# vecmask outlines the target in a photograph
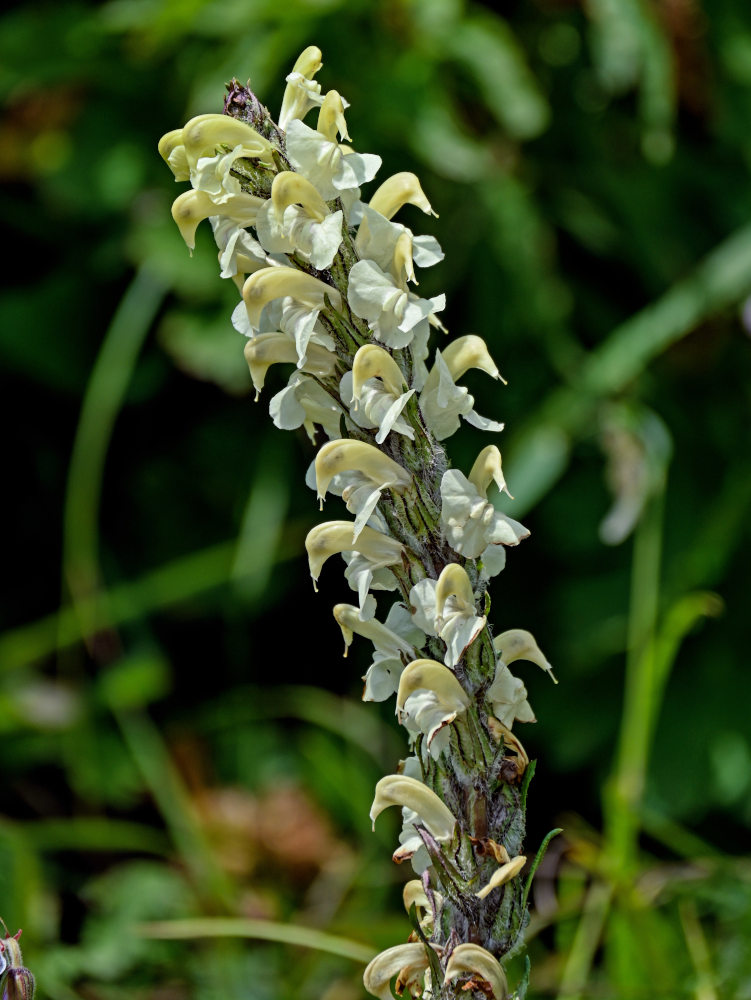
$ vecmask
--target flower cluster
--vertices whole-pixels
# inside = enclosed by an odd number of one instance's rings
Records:
[[[415,270],[441,262],[444,253],[432,235],[418,235],[394,217],[408,206],[435,215],[416,175],[404,171],[388,178],[367,196],[361,189],[375,179],[382,160],[352,148],[345,115],[348,104],[336,90],[323,93],[315,79],[322,53],[309,46],[293,66],[276,123],[250,90],[232,81],[223,114],[203,114],[162,138],[158,149],[178,180],[192,185],[174,201],[172,214],[191,252],[199,222],[208,218],[217,244],[221,276],[235,281],[242,295],[231,322],[246,339],[244,352],[258,399],[272,364],[292,366],[287,383],[268,403],[272,421],[280,429],[304,428],[312,441],[325,436],[307,476],[322,506],[329,493],[341,497],[352,519],[326,521],[311,530],[305,542],[314,585],[330,556],[342,555],[346,581],[358,600],[333,608],[347,649],[357,635],[373,644],[373,658],[365,676],[364,700],[395,699],[396,715],[408,734],[412,754],[376,785],[372,822],[389,806],[401,807],[403,826],[393,861],[409,860],[418,878],[405,886],[405,906],[420,922],[409,941],[379,954],[365,971],[365,987],[384,999],[408,986],[429,997],[450,997],[474,988],[500,1000],[508,994],[501,958],[519,948],[527,915],[519,875],[525,863],[522,785],[528,760],[513,723],[535,721],[524,684],[509,666],[524,659],[553,674],[530,633],[512,628],[493,639],[487,619],[487,582],[504,568],[507,550],[529,535],[523,526],[500,511],[487,493],[507,491],[499,449],[492,443],[481,451],[468,474],[449,467],[442,443],[463,421],[496,433],[504,426],[478,414],[462,378],[472,368],[503,381],[483,339],[464,335],[429,353],[430,332],[447,333],[439,318],[446,297],[421,298]],[[384,592],[397,593],[380,621],[377,611]],[[315,128],[303,120],[315,111]]]

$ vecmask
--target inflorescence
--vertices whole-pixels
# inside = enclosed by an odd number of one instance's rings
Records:
[[[287,385],[270,400],[271,419],[280,430],[304,427],[313,443],[320,427],[326,437],[306,478],[322,505],[328,494],[340,495],[353,519],[323,522],[309,532],[306,544],[314,586],[327,559],[340,553],[356,603],[336,605],[333,612],[348,649],[355,634],[373,643],[373,658],[365,677],[364,700],[383,701],[395,696],[397,717],[407,731],[412,754],[377,784],[371,812],[373,823],[388,806],[401,806],[403,825],[393,861],[410,861],[417,878],[404,885],[404,901],[414,925],[410,939],[377,955],[365,970],[367,991],[384,1000],[407,989],[426,997],[508,996],[502,959],[520,949],[528,916],[522,880],[525,796],[529,761],[512,725],[535,720],[524,685],[509,666],[524,659],[553,674],[530,632],[512,628],[493,638],[488,621],[488,584],[505,566],[506,552],[530,533],[489,501],[488,490],[507,491],[498,447],[484,447],[467,475],[450,467],[442,444],[464,421],[494,433],[504,425],[478,414],[461,377],[472,368],[502,379],[483,339],[471,334],[450,341],[428,361],[430,332],[447,333],[439,318],[446,297],[420,298],[415,269],[432,266],[445,256],[434,237],[416,234],[393,218],[407,205],[435,215],[416,175],[404,171],[386,179],[365,201],[360,188],[374,179],[382,160],[352,149],[345,118],[347,103],[334,89],[324,94],[314,78],[321,65],[321,51],[312,45],[300,55],[289,77],[277,122],[246,86],[230,83],[223,114],[202,114],[162,138],[158,149],[177,179],[192,185],[173,202],[172,215],[192,253],[198,223],[208,218],[218,247],[221,277],[233,279],[243,296],[232,315],[233,326],[247,338],[244,351],[258,399],[272,364],[293,365]],[[375,594],[396,592],[397,598],[380,621]],[[316,128],[303,121],[316,108]]]

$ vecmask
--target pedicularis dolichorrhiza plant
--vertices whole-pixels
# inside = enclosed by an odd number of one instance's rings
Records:
[[[402,808],[403,827],[393,861],[409,861],[418,877],[404,885],[404,901],[413,927],[408,939],[377,955],[364,972],[368,992],[386,1000],[395,992],[433,998],[509,996],[502,960],[520,949],[528,919],[524,804],[532,768],[512,725],[535,720],[524,685],[509,665],[524,659],[552,672],[530,633],[512,628],[494,637],[488,621],[488,582],[504,568],[507,548],[527,538],[528,531],[489,502],[488,489],[506,490],[499,449],[492,443],[481,451],[468,473],[450,468],[443,443],[464,421],[495,434],[504,426],[475,412],[473,398],[459,382],[469,368],[502,379],[483,339],[471,334],[448,340],[439,317],[445,296],[424,299],[414,292],[415,271],[444,259],[438,241],[392,220],[407,204],[435,215],[414,173],[397,173],[363,196],[380,167],[380,157],[352,150],[345,117],[346,101],[334,90],[323,94],[314,78],[322,63],[319,48],[308,47],[290,72],[277,122],[249,89],[232,81],[222,114],[203,114],[162,138],[158,148],[177,179],[193,186],[174,201],[172,214],[191,251],[198,223],[207,218],[214,231],[222,277],[233,279],[242,295],[231,321],[247,339],[244,351],[257,395],[272,364],[293,365],[287,386],[270,399],[270,415],[278,429],[305,428],[313,443],[320,427],[328,440],[319,448],[307,480],[322,504],[328,493],[341,496],[353,518],[325,522],[312,529],[305,540],[314,583],[331,555],[341,555],[356,602],[332,609],[348,647],[356,634],[374,644],[363,697],[380,702],[395,696],[397,717],[407,731],[412,753],[377,784],[370,816],[374,822],[389,805]],[[428,364],[431,331],[437,329],[441,344]],[[388,608],[377,611],[376,596],[390,593]],[[302,120],[315,109],[315,129]]]

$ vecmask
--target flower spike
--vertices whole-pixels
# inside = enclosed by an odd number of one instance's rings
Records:
[[[233,79],[223,115],[204,113],[162,136],[157,148],[175,177],[193,188],[174,201],[173,218],[192,253],[199,222],[208,217],[219,254],[220,276],[230,278],[242,296],[231,315],[258,395],[273,364],[294,366],[285,385],[269,401],[269,416],[279,429],[304,429],[313,445],[325,435],[305,480],[320,500],[339,495],[354,520],[334,520],[313,527],[304,539],[314,588],[328,558],[342,555],[345,582],[357,597],[332,609],[347,651],[356,634],[372,646],[362,700],[383,702],[395,696],[397,719],[407,732],[411,754],[375,786],[371,821],[392,805],[401,810],[401,828],[392,861],[409,863],[420,879],[407,883],[403,898],[417,937],[375,956],[365,969],[364,986],[380,1000],[403,995],[456,998],[470,994],[508,1000],[502,957],[520,948],[528,914],[518,878],[524,865],[524,796],[518,790],[530,760],[511,726],[535,720],[524,683],[509,668],[517,659],[532,661],[552,676],[551,667],[529,632],[511,628],[493,640],[483,613],[490,605],[486,587],[529,532],[487,499],[492,484],[508,494],[499,449],[493,444],[480,451],[468,475],[452,466],[441,444],[465,423],[495,434],[504,424],[475,412],[475,400],[461,380],[471,368],[503,381],[482,337],[470,335],[432,345],[446,295],[424,298],[416,293],[418,271],[443,261],[444,252],[434,236],[413,231],[395,218],[406,205],[436,215],[415,173],[399,171],[366,194],[382,163],[380,156],[352,149],[345,114],[348,104],[336,89],[324,93],[315,78],[322,65],[321,50],[313,44],[303,50],[289,73],[276,123],[256,95]],[[315,110],[316,128],[303,119]]]

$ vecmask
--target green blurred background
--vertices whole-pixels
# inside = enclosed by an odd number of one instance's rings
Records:
[[[168,213],[178,187],[155,150],[158,138],[196,113],[221,110],[225,82],[239,76],[277,113],[285,75],[304,45],[323,48],[322,85],[344,93],[355,147],[383,156],[381,175],[415,170],[441,219],[405,215],[405,223],[438,236],[448,259],[421,277],[421,295],[447,292],[450,333],[481,333],[510,385],[467,377],[481,412],[507,421],[501,445],[514,500],[505,507],[533,530],[492,586],[494,626],[532,629],[561,681],[525,677],[539,721],[519,734],[538,763],[529,798],[529,851],[561,825],[535,883],[530,996],[751,998],[751,674],[748,668],[751,469],[751,8],[745,0],[510,0],[503,8],[457,0],[120,0],[94,5],[61,1],[13,6],[0,18],[0,167],[7,242],[0,329],[6,446],[5,594],[0,642],[0,917],[24,929],[25,955],[44,997],[359,1000],[363,958],[409,933],[399,890],[409,873],[390,864],[398,819],[385,817],[372,834],[367,814],[375,782],[405,751],[389,706],[359,703],[367,643],[355,644],[347,660],[329,608],[350,594],[333,565],[314,596],[302,552],[305,533],[320,517],[302,478],[313,453],[307,438],[275,431],[266,406],[287,375],[272,370],[268,394],[254,405],[240,340],[228,320],[238,292],[220,278],[207,225],[191,260]],[[466,471],[485,438],[468,426],[449,442],[453,462]]]

